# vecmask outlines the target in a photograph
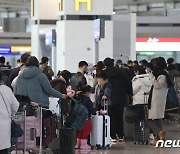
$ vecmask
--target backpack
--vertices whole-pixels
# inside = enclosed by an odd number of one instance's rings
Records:
[[[69,115],[66,119],[64,125],[69,128],[73,128],[79,131],[82,130],[82,129],[85,125],[88,119],[88,111],[86,107],[82,104],[76,101],[75,99],[71,98],[72,102],[73,100],[74,106]]]
[[[175,90],[174,86],[171,86],[168,91],[166,105],[166,110],[177,108],[179,108],[180,106],[180,104],[178,100],[176,91]]]

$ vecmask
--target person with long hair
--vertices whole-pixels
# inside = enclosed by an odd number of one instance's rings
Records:
[[[164,132],[162,126],[162,119],[164,118],[166,103],[167,95],[169,87],[173,86],[172,85],[172,83],[171,79],[166,70],[167,66],[165,59],[163,57],[160,57],[153,59],[154,70],[149,69],[146,71],[150,74],[149,75],[152,85],[149,95],[148,106],[149,107],[148,124],[149,126],[156,136],[156,139],[150,142],[152,143],[149,144],[155,145],[157,141],[157,140],[161,139],[160,140],[164,139]]]

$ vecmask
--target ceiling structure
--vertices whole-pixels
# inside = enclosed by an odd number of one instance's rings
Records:
[[[151,15],[151,13],[156,12],[154,15],[166,15],[165,12],[167,12],[169,10],[175,10],[180,9],[180,0],[114,0],[114,11],[118,13],[119,14],[127,14],[133,12],[138,14],[139,15],[143,15],[144,12],[144,15]],[[30,1],[32,0],[0,0],[0,13],[3,12],[13,12],[17,13],[24,12],[26,11],[29,15],[30,13]]]
[[[114,0],[114,11],[118,14],[124,14],[133,13],[137,13],[138,16],[165,16],[177,14],[179,15],[180,13],[180,0]]]
[[[25,11],[30,10],[30,0],[0,0],[0,11],[2,12],[9,11],[7,12],[20,11]]]

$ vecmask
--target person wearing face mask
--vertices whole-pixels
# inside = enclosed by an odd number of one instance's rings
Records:
[[[87,85],[87,81],[84,75],[85,75],[86,71],[87,73],[88,63],[85,61],[80,61],[78,66],[79,68],[78,72],[73,76],[72,77],[70,81],[70,85],[73,91],[74,90],[77,94],[77,92],[82,91],[83,88]]]
[[[97,111],[100,111],[98,112],[102,113],[104,108],[103,107],[103,101],[108,100],[109,100],[109,104],[110,103],[111,89],[111,85],[108,81],[106,72],[102,70],[98,72],[97,77],[97,81],[98,83],[96,87],[95,88],[95,99]]]
[[[163,140],[164,138],[164,134],[162,126],[162,120],[164,117],[165,112],[166,102],[167,97],[168,89],[173,85],[171,79],[166,70],[167,66],[165,59],[163,57],[159,57],[154,59],[153,58],[152,62],[154,66],[153,70],[152,70],[148,68],[147,71],[149,74],[150,80],[152,84],[152,86],[149,94],[148,105],[149,109],[148,120],[148,125],[152,130],[155,135],[156,135],[156,139],[149,144],[156,145],[157,140]]]

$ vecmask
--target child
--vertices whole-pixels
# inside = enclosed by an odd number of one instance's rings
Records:
[[[84,106],[88,109],[89,120],[86,123],[82,130],[77,133],[77,138],[76,149],[88,150],[92,148],[87,144],[88,138],[89,134],[90,136],[91,128],[91,116],[96,114],[96,112],[94,108],[93,109],[93,104],[89,97],[91,93],[91,87],[89,86],[85,86],[82,90],[82,94],[81,101]]]
[[[97,110],[101,112],[99,113],[103,113],[103,108],[104,110],[103,105],[104,107],[103,101],[107,100],[110,101],[111,91],[111,85],[108,81],[107,75],[105,71],[102,70],[98,72],[97,76],[97,80],[98,84],[95,88],[96,104]]]

